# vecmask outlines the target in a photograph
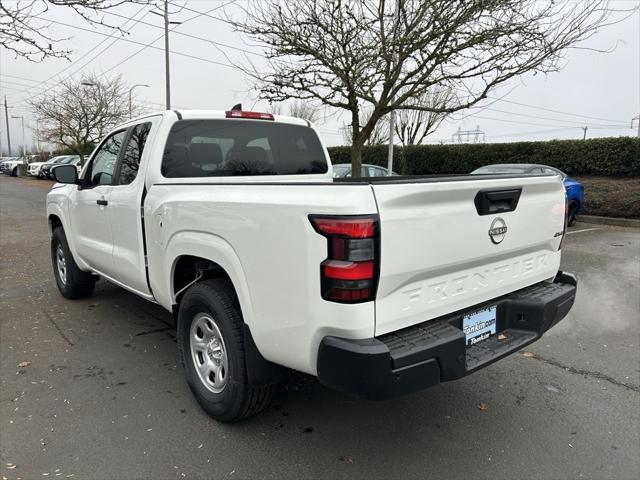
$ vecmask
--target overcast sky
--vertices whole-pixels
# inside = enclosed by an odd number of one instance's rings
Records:
[[[560,72],[547,75],[525,76],[493,92],[492,97],[501,99],[481,108],[456,114],[429,137],[429,142],[450,142],[456,130],[483,130],[487,141],[504,141],[583,138],[583,127],[587,126],[587,138],[606,136],[634,135],[638,129],[630,129],[631,119],[640,113],[640,16],[638,12],[620,24],[604,28],[581,46],[600,50],[614,48],[613,53],[600,53],[587,49],[569,50]],[[69,38],[59,44],[72,51],[70,60],[50,59],[37,63],[15,58],[0,46],[0,95],[6,95],[10,116],[25,116],[26,142],[31,143],[31,129],[37,127],[25,101],[34,94],[53,90],[59,81],[70,75],[80,76],[84,72],[112,75],[120,74],[129,85],[139,83],[151,86],[136,88],[136,97],[150,109],[164,108],[164,66],[162,18],[151,13],[149,7],[127,5],[103,16],[105,20],[129,32],[124,38],[112,30],[87,24],[68,8],[53,8],[42,17],[51,21],[50,35]],[[249,92],[249,84],[241,72],[228,66],[229,59],[240,60],[245,55],[260,64],[260,50],[250,45],[223,22],[212,17],[221,15],[222,10],[211,11],[227,2],[223,0],[191,0],[185,3],[174,1],[172,20],[183,22],[171,36],[171,76],[172,105],[176,108],[226,109],[239,102],[246,108],[267,109],[265,104],[254,105],[255,94]],[[318,125],[326,145],[342,144],[342,118],[334,112],[326,112]],[[22,143],[20,119],[10,119],[12,147]],[[3,114],[0,122],[1,146],[6,150],[6,123]],[[629,8],[639,4],[639,0],[624,0],[614,3],[618,7]],[[234,6],[226,6],[227,11],[234,16]],[[205,40],[226,44],[216,46]],[[248,55],[237,49],[256,52]],[[195,12],[210,12],[206,16]]]

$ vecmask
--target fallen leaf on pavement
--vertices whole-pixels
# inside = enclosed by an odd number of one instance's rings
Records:
[[[523,356],[529,358],[531,358],[535,356],[534,353],[526,351],[524,353],[523,351]]]
[[[25,362],[20,362],[18,365],[19,368],[24,368],[30,365],[32,363],[29,361],[23,361]]]
[[[341,456],[339,460],[345,463],[349,464],[353,464],[353,460],[351,457],[347,456]]]
[[[503,341],[507,339],[507,336],[503,334],[499,334],[497,338],[498,338],[498,341]]]
[[[482,411],[488,410],[489,408],[490,407],[486,404],[481,402],[482,403],[478,404],[478,409]]]

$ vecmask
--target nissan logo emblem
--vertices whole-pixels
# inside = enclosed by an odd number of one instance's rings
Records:
[[[491,240],[494,244],[498,244],[502,242],[506,236],[507,228],[505,221],[501,218],[497,216],[492,222],[488,233]]]

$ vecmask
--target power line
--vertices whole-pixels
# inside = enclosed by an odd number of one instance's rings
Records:
[[[64,68],[53,75],[31,87],[19,93],[24,93],[43,84],[49,83],[54,78],[63,73],[68,72],[71,66],[76,64],[93,52],[117,33],[115,31],[108,34],[103,34],[108,37],[104,39],[92,48],[86,52],[79,58],[75,60],[69,65]],[[122,37],[116,37],[108,46],[82,65],[80,69],[85,67],[101,54],[117,42]],[[128,20],[121,25],[120,30],[125,27],[125,25],[131,21],[144,10],[145,6],[143,6]],[[53,88],[79,71],[77,68],[73,73],[56,82],[52,87]],[[47,87],[42,87],[38,93],[42,93]],[[129,29],[133,28],[137,23],[136,21]],[[145,13],[138,21],[142,20],[146,14]],[[125,32],[128,34],[130,30]]]
[[[619,120],[615,120],[599,117],[585,115],[572,113],[551,109],[546,108],[514,101],[508,100],[501,98],[492,97],[488,96],[487,98],[490,98],[496,101],[500,101],[512,104],[540,110],[564,115],[584,118],[605,121],[617,123],[626,123]]]
[[[574,130],[576,127],[565,127],[563,128],[558,128],[546,130],[541,130],[529,132],[515,133],[502,134],[487,136],[487,139],[499,138],[510,137],[516,137],[532,135],[550,133],[569,130]]]
[[[178,35],[197,40],[205,42],[213,45],[227,48],[231,49],[252,55],[258,56],[262,58],[264,57],[262,54],[221,42],[216,41],[183,32],[176,31],[172,32]],[[152,23],[146,22],[140,22],[141,24],[153,27],[157,29],[162,29],[163,27]],[[107,14],[122,18],[128,18],[124,16],[107,10]],[[194,12],[196,10],[188,10]],[[204,12],[202,15],[205,16]]]
[[[538,123],[522,121],[507,119],[501,119],[499,118],[476,115],[473,117],[482,119],[502,122],[509,123],[513,123],[525,125],[539,126],[546,127],[554,127],[558,125],[553,125]],[[607,125],[589,125],[590,128],[614,128],[619,129],[628,128],[627,126]],[[579,122],[575,122],[575,128],[583,128]]]
[[[20,80],[32,82],[36,83],[39,81],[24,77],[18,76],[1,73],[0,72],[0,76],[5,77],[12,78]]]
[[[567,123],[575,125],[578,122],[564,119],[558,119],[540,116],[514,112],[507,111],[486,107],[484,110],[501,113],[509,115],[519,116],[556,122]],[[476,117],[477,115],[472,113],[464,117]],[[618,123],[618,125],[610,125],[613,127],[622,126],[622,123]]]
[[[122,60],[108,69],[102,72],[103,76],[145,50],[147,48],[152,48],[158,50],[163,50],[162,48],[152,46],[152,44],[164,37],[164,33],[147,44],[123,38],[118,38],[107,47],[109,47],[118,40],[123,40],[126,42],[142,45],[142,48]],[[228,0],[223,4],[213,8],[205,12],[202,12],[189,18],[182,22],[183,24],[226,6],[237,0]],[[222,66],[236,68],[234,66],[184,53],[171,51],[171,53],[196,59],[210,63],[218,64]],[[65,24],[61,22],[52,21],[52,22],[79,29],[93,33],[106,36],[111,36],[108,34],[86,29],[81,27],[77,27],[73,25]],[[55,77],[57,74],[44,81],[40,82],[40,84],[47,82],[51,78]],[[141,102],[145,103],[160,105],[153,102]],[[172,33],[177,26],[171,29]],[[45,90],[43,89],[38,93],[41,93]],[[108,38],[98,45],[98,46],[108,39]],[[141,12],[139,10],[136,15]],[[143,17],[137,21],[142,20]],[[76,73],[77,69],[72,75]],[[60,83],[59,81],[56,85]]]
[[[170,51],[172,54],[198,60],[209,63],[231,68],[237,68],[236,66],[229,64],[213,60],[200,57],[182,52]],[[69,24],[62,22],[49,19],[43,19],[49,22],[58,24],[64,26],[100,35],[108,35],[106,34],[81,27],[74,25]],[[152,49],[164,51],[164,49],[160,47],[156,47],[150,44],[146,44],[134,40],[122,38],[121,40],[130,43],[143,46],[146,48],[152,48]],[[158,38],[162,38],[164,35]]]

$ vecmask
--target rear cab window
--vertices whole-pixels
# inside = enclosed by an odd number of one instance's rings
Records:
[[[254,120],[218,119],[178,120],[172,127],[165,146],[161,170],[163,176],[167,178],[241,176],[318,174],[327,173],[328,167],[324,150],[315,132],[309,127],[284,123]]]

